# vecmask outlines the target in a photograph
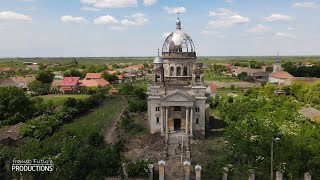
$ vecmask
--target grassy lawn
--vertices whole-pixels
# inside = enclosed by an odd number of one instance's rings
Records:
[[[71,123],[70,124],[66,124],[62,127],[61,131],[70,131],[80,138],[85,138],[90,134],[95,132],[99,132],[107,126],[112,119],[116,118],[123,109],[127,104],[127,100],[120,98],[122,97],[112,97],[107,99],[104,103],[97,108],[86,114],[76,119]]]
[[[213,75],[205,74],[204,76],[204,80],[207,81],[216,81],[231,82],[235,82],[240,80],[235,77],[231,77],[223,76]]]
[[[84,99],[90,96],[88,95],[47,95],[43,96],[38,96],[44,99],[44,102],[51,101],[52,101],[54,105],[60,106],[64,104],[64,103],[67,99],[67,98],[71,97],[77,99]]]

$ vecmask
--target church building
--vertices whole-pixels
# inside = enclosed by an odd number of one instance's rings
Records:
[[[148,85],[148,118],[150,131],[152,134],[158,132],[168,140],[169,134],[180,133],[195,138],[204,138],[205,136],[206,123],[209,117],[208,108],[208,94],[205,93],[207,88],[204,83],[204,72],[202,63],[198,63],[194,43],[190,36],[186,33],[182,31],[180,18],[176,22],[176,31],[171,33],[166,39],[162,48],[162,53],[158,52],[158,56],[153,61],[154,66],[153,79],[153,84]]]

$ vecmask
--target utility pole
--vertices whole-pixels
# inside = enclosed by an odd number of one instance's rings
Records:
[[[278,138],[272,138],[271,147],[271,165],[270,170],[271,168],[270,176],[270,180],[273,180],[274,175],[273,174],[273,167],[274,153],[274,142],[278,141],[281,139],[277,137]]]

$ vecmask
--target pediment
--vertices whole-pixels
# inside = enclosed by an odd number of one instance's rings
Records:
[[[195,98],[189,94],[183,91],[177,89],[177,90],[174,91],[167,95],[163,97],[162,96],[162,101],[179,102],[194,101]]]

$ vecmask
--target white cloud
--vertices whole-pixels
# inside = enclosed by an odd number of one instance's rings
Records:
[[[290,17],[290,16],[282,14],[272,14],[269,16],[264,18],[264,20],[269,22],[280,21],[289,21],[293,19]]]
[[[94,18],[94,23],[97,24],[101,25],[110,24],[118,24],[120,23],[115,17],[108,15],[104,16],[101,16],[95,19]]]
[[[146,24],[149,20],[146,16],[145,14],[141,13],[138,13],[134,14],[130,16],[125,19],[121,20],[121,24],[125,25],[126,26],[142,26]]]
[[[87,11],[97,11],[95,12],[100,11],[100,9],[92,7],[83,7],[80,9]]]
[[[138,4],[137,0],[79,0],[82,2],[80,3],[91,4],[93,7],[98,8],[119,8],[134,7],[138,6]]]
[[[261,25],[263,24],[258,24],[257,26],[247,30],[247,32],[252,34],[261,35],[272,31],[272,28],[267,26]]]
[[[277,37],[286,38],[296,38],[296,36],[292,34],[290,34],[286,33],[278,32],[274,35]]]
[[[246,24],[250,22],[250,19],[248,17],[244,17],[239,15],[234,15],[232,16],[231,16],[223,18],[217,20],[209,21],[208,23],[208,27],[211,28],[215,29],[218,28],[223,28],[232,27],[236,25]]]
[[[234,2],[232,1],[234,0],[225,0],[225,2],[230,3]]]
[[[314,8],[318,6],[315,2],[297,2],[293,4],[292,7],[295,8]]]
[[[240,15],[232,10],[223,8],[220,8],[215,11],[211,11],[209,12],[209,16],[212,16],[216,18],[215,20],[212,20],[208,22],[208,28],[216,29],[219,28],[223,28],[232,27],[236,25],[239,25],[248,23],[251,21],[249,17],[244,17]]]
[[[175,14],[179,13],[182,14],[187,12],[185,11],[187,11],[185,7],[167,7],[167,6],[162,9],[166,10],[169,14]]]
[[[166,38],[173,32],[167,32],[163,34],[163,37]]]
[[[220,38],[225,38],[226,36],[222,33],[218,31],[204,30],[200,32],[201,34],[206,35],[214,36]]]
[[[30,16],[14,12],[10,11],[2,11],[4,12],[0,12],[0,22],[1,20],[6,21],[22,21],[27,22],[32,21],[32,18]]]
[[[63,15],[60,19],[63,23],[70,24],[83,24],[87,23],[87,20],[85,18],[79,17],[75,17],[68,15],[64,16]]]
[[[222,8],[218,8],[217,11],[211,11],[209,12],[209,16],[225,17],[228,16],[236,15],[237,13],[229,9]]]
[[[150,6],[156,3],[158,1],[156,0],[144,0],[144,5],[146,6]]]

